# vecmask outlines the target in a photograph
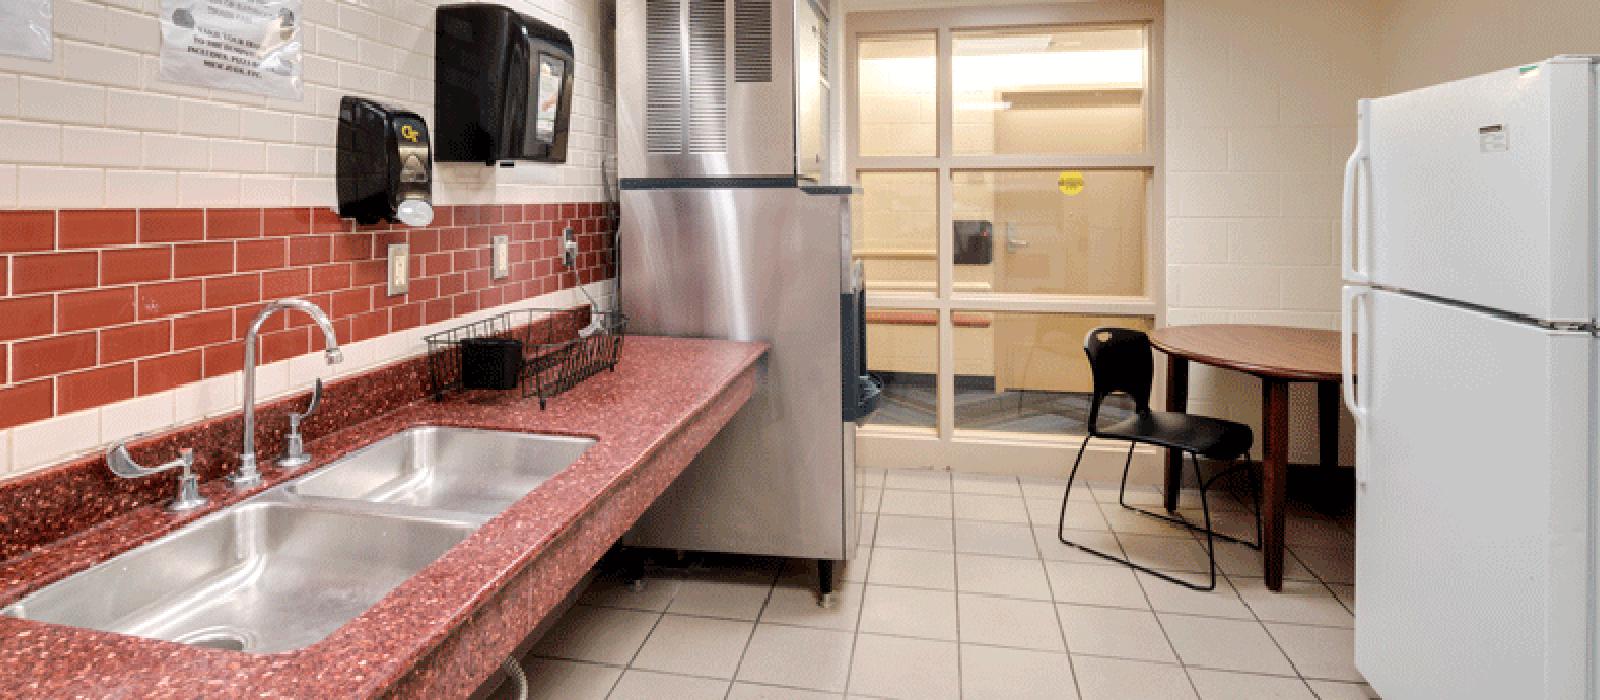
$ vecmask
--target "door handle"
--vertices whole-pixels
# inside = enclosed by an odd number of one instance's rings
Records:
[[[1011,222],[1005,223],[1006,233],[1006,247],[1008,253],[1015,253],[1024,248],[1028,247],[1030,244],[1028,240],[1017,238],[1015,234],[1015,224]]]
[[[1370,330],[1357,334],[1355,325],[1358,302],[1371,294],[1371,289],[1355,286],[1345,286],[1342,292],[1340,334],[1341,386],[1344,402],[1355,420],[1359,444],[1367,424],[1371,380],[1358,386],[1356,373],[1358,361],[1361,369],[1371,379],[1370,353],[1361,340],[1370,343],[1371,335]],[[1358,485],[1366,485],[1369,474],[1367,461],[1358,449],[1356,460],[1356,478]],[[1370,305],[1360,318],[1364,323],[1370,320]]]

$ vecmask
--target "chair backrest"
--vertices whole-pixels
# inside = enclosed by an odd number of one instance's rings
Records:
[[[1095,431],[1100,407],[1106,396],[1118,392],[1126,394],[1134,400],[1138,413],[1150,412],[1149,402],[1154,370],[1152,350],[1147,334],[1137,330],[1113,327],[1100,327],[1090,331],[1084,339],[1084,347],[1091,370],[1093,381],[1093,391],[1088,420],[1088,428],[1091,433]]]

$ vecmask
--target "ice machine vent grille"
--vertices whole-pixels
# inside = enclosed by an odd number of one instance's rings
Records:
[[[646,0],[647,37],[646,96],[646,138],[648,151],[653,154],[676,154],[684,151],[684,82],[681,31],[681,0]]]
[[[726,0],[690,0],[689,37],[690,102],[689,119],[689,153],[726,153],[728,140],[727,105]]]
[[[772,81],[772,0],[735,0],[735,80],[741,83],[767,83]]]

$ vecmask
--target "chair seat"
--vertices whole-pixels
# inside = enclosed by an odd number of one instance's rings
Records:
[[[1198,453],[1203,456],[1216,459],[1231,459],[1247,453],[1253,443],[1253,433],[1250,427],[1236,422],[1196,415],[1150,411],[1137,414],[1127,419],[1093,431],[1093,436],[1128,440]]]

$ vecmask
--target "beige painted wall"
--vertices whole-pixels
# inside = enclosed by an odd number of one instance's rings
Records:
[[[1466,77],[1566,53],[1600,53],[1600,3],[1595,0],[1535,0],[1531,2],[1505,2],[1501,0],[1386,0],[1381,10],[1380,60],[1383,67],[1381,89],[1387,94]]]

